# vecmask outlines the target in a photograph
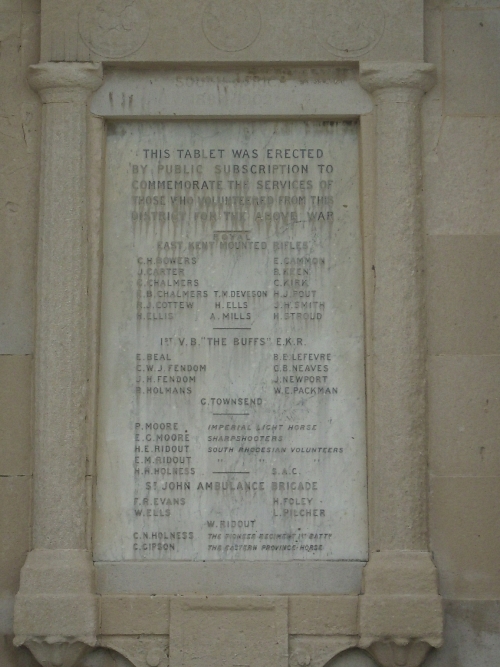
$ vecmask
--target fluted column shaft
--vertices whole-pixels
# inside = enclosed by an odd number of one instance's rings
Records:
[[[376,112],[376,197],[375,220],[375,284],[373,329],[374,373],[374,445],[371,457],[371,551],[410,550],[427,550],[426,468],[427,464],[426,435],[425,321],[423,264],[424,260],[421,197],[421,156],[420,103],[423,92],[434,84],[434,66],[422,63],[386,63],[361,66],[360,83],[373,94]]]

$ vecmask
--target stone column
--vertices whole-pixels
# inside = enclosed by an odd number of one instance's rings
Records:
[[[424,288],[424,254],[421,197],[422,190],[420,104],[423,93],[435,84],[435,69],[433,65],[422,63],[363,63],[360,69],[360,83],[372,94],[375,106],[376,128],[375,164],[376,170],[374,271],[375,279],[373,322],[373,433],[369,459],[370,481],[370,560],[364,572],[364,592],[360,604],[361,647],[368,648],[381,665],[420,665],[430,647],[440,645],[442,632],[442,611],[437,589],[436,571],[428,551],[427,502],[426,330]]]
[[[102,80],[102,66],[88,63],[46,63],[30,67],[30,83],[39,93],[43,102],[37,290],[35,357],[35,388],[33,550],[29,554],[21,574],[21,587],[16,599],[15,614],[15,643],[27,645],[41,664],[71,667],[96,640],[98,618],[91,553],[87,549],[86,536],[87,526],[86,473],[89,361],[87,185],[87,103],[91,92],[98,88]]]

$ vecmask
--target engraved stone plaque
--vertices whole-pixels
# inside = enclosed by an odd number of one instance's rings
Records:
[[[362,254],[359,214],[358,131],[357,123],[292,121],[142,122],[110,123],[107,138],[95,552],[97,561],[161,560],[166,561],[214,561],[367,560],[367,518]]]

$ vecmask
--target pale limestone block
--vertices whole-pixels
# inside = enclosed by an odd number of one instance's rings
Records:
[[[414,636],[421,638],[427,645],[440,646],[442,642],[442,601],[437,595],[396,596],[386,595],[369,596],[365,595],[360,610],[360,621],[361,633],[369,625],[371,633],[376,637],[389,637],[391,642],[396,644],[401,643]],[[368,646],[363,634],[361,646]]]
[[[437,573],[430,555],[427,551],[404,551],[402,552],[378,552],[372,555],[369,563],[364,570],[364,583],[363,590],[371,595],[398,596],[404,591],[406,595],[425,596],[435,595],[437,588]]]
[[[26,562],[22,569],[20,589],[16,597],[14,620],[15,641],[17,645],[26,644],[33,650],[30,642],[42,643],[45,638],[58,637],[59,641],[53,643],[95,645],[95,635],[98,624],[98,608],[96,596],[93,595],[93,570],[90,555],[82,550],[48,550],[36,549],[29,552]]]
[[[500,616],[500,603],[496,600],[492,601],[448,600],[444,602],[445,612],[445,639],[443,647],[437,651],[433,651],[424,663],[424,667],[489,667],[497,667],[500,653],[500,634],[498,630],[498,620]]]
[[[425,551],[413,551],[385,552],[371,553],[371,558],[364,571],[363,593],[359,602],[359,646],[368,650],[384,665],[393,665],[391,656],[397,655],[395,664],[407,665],[399,653],[399,646],[409,661],[408,665],[419,665],[429,648],[441,646],[443,620],[441,599],[437,592],[437,571],[429,553]]]
[[[338,67],[330,69],[312,68],[295,68],[291,71],[279,70],[267,70],[243,73],[239,70],[229,69],[222,71],[191,70],[139,71],[110,70],[106,73],[103,85],[93,97],[91,107],[92,113],[109,118],[131,119],[149,117],[157,119],[173,117],[185,119],[214,116],[241,117],[248,118],[254,116],[308,116],[353,118],[370,112],[374,107],[367,92],[360,87],[355,70]]]
[[[500,258],[500,236],[430,236],[427,243],[428,325],[429,354],[460,354],[464,355],[485,354],[498,354],[500,350],[500,291],[498,287],[499,277],[498,269]]]
[[[0,104],[0,234],[2,241],[0,252],[0,354],[30,354],[33,350],[34,283],[34,269],[38,175],[38,140],[40,116],[40,104],[36,95],[30,90],[26,80],[26,67],[38,59],[36,32],[37,28],[33,15],[21,15],[21,2],[11,2],[0,5],[0,37],[2,45],[2,65],[0,69],[0,86],[2,93]]]
[[[405,0],[384,0],[382,3],[385,15],[385,22],[384,35],[373,49],[360,58],[365,61],[417,62],[423,60],[423,46],[424,26],[423,5],[422,1],[416,2]]]
[[[442,477],[432,476],[430,483],[430,517],[431,545],[440,574],[440,587],[444,596],[450,598],[456,597],[476,599],[480,598],[493,599],[500,597],[500,579],[498,575],[500,567],[500,535],[498,529],[500,518],[500,477]]]
[[[483,476],[500,475],[500,453],[498,445],[498,435],[500,431],[500,356],[430,356],[429,361],[429,460],[431,474],[442,476],[453,475]]]
[[[455,10],[444,11],[445,98],[445,106],[447,114],[498,114],[500,110],[500,89],[498,82],[500,51],[500,43],[498,36],[500,29],[500,12],[496,9],[480,9],[467,11]]]
[[[178,595],[187,594],[226,595],[235,594],[280,595],[326,594],[355,595],[360,592],[364,562],[317,562],[311,561],[273,562],[259,561],[249,562],[218,562],[97,562],[95,566],[98,592],[102,594],[165,594]]]
[[[101,625],[100,634],[104,635],[147,634],[167,635],[169,630],[169,610],[170,598],[166,596],[129,596],[101,596]]]
[[[75,0],[52,0],[45,3],[42,27],[42,60],[132,60],[146,62],[287,62],[331,62],[332,58],[350,60],[369,57],[384,60],[417,61],[422,59],[423,9],[421,0],[358,0],[346,10],[346,4],[338,0],[288,0],[285,13],[281,0],[232,0],[212,0],[202,5],[195,0],[173,0],[152,4],[137,0],[128,4],[125,13],[121,6],[110,2],[103,7],[94,0],[79,2]]]
[[[30,497],[31,479],[27,477],[0,477],[0,506],[2,510],[0,514],[0,534],[2,538],[0,542],[0,591],[7,593],[15,593],[19,585],[19,572],[24,562],[29,547],[30,535]]]
[[[29,475],[31,471],[31,387],[32,359],[30,355],[20,356],[0,355],[0,475]]]
[[[426,230],[428,234],[500,234],[500,195],[498,185],[500,177],[500,117],[472,118],[447,116],[442,119],[436,115],[434,121],[429,117],[435,111],[426,106],[426,127],[429,131],[426,141],[424,164],[424,195],[426,218]]]
[[[257,667],[267,667],[272,664],[278,667],[287,667],[288,659],[287,598],[266,596],[258,597],[218,597],[176,597],[171,600],[170,657],[170,667],[187,667],[197,665],[201,659],[205,667],[230,667],[236,665],[251,665]]]
[[[289,634],[294,635],[357,635],[357,618],[358,596],[290,596],[289,601]]]

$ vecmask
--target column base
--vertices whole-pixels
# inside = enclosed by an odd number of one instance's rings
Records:
[[[15,601],[14,618],[15,646],[26,645],[41,664],[48,667],[55,665],[63,667],[72,667],[84,654],[91,647],[96,645],[98,629],[98,603],[94,583],[94,568],[90,552],[83,550],[47,550],[37,549],[29,553],[21,572],[21,580],[20,589]]]
[[[380,664],[389,667],[396,665],[415,667],[421,664],[430,647],[438,647],[442,645],[443,628],[443,614],[441,598],[438,593],[437,580],[437,571],[428,552],[395,551],[373,553],[364,571],[363,594],[360,598],[360,646],[370,652]]]

